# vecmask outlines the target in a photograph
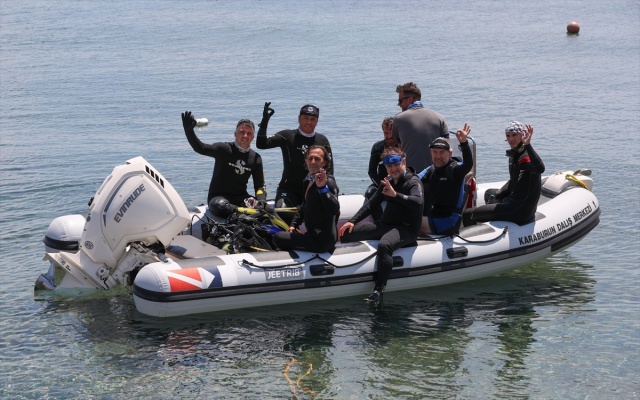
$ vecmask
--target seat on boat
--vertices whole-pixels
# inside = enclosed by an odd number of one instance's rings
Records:
[[[523,223],[516,223],[517,225],[522,226],[526,225],[533,222],[537,221],[545,217],[546,216],[538,211],[536,211],[535,215],[530,219],[527,221]]]
[[[177,235],[172,241],[169,246],[166,247],[166,253],[177,258],[182,259],[200,258],[223,255],[227,255],[227,252],[219,248],[190,235]]]

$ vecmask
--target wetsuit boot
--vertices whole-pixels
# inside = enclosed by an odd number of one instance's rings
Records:
[[[376,305],[376,306],[382,303],[385,286],[376,286],[371,294],[366,298],[364,300],[371,304]]]

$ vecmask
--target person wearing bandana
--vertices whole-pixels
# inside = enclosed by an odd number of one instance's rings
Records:
[[[304,200],[294,218],[288,231],[276,233],[273,238],[273,242],[281,250],[300,250],[312,252],[333,252],[337,239],[337,224],[340,212],[340,204],[338,200],[338,188],[333,176],[329,175],[325,169],[330,161],[330,156],[323,146],[313,145],[308,148],[305,159],[308,174],[304,181],[305,191]],[[304,221],[306,232],[301,234],[298,229]]]
[[[412,167],[407,167],[404,152],[397,148],[391,148],[383,151],[383,163],[387,171],[388,177],[382,179],[375,194],[356,213],[353,217],[340,228],[339,236],[342,243],[366,240],[379,240],[377,251],[377,270],[373,292],[365,300],[378,305],[382,301],[382,297],[393,267],[393,252],[400,247],[416,242],[421,227],[423,207],[423,189],[419,178]],[[384,201],[388,203],[384,209],[381,219],[371,222],[361,221],[371,214],[371,209],[378,206]]]
[[[253,121],[246,119],[241,119],[237,124],[234,134],[235,138],[234,142],[221,142],[210,144],[203,143],[196,135],[194,129],[196,121],[191,112],[188,111],[182,114],[183,127],[188,141],[191,146],[197,153],[211,157],[215,159],[213,172],[208,191],[207,202],[209,208],[213,214],[225,218],[235,211],[240,206],[255,205],[259,202],[265,202],[267,197],[262,160],[259,154],[250,148],[254,135],[255,127]],[[247,191],[248,179],[253,178],[255,197],[249,195]]]
[[[277,147],[281,149],[283,160],[283,169],[282,176],[277,188],[275,207],[296,207],[301,204],[304,199],[305,186],[303,182],[306,176],[305,161],[305,154],[308,148],[313,145],[319,145],[324,146],[330,156],[332,155],[330,143],[327,137],[315,131],[319,116],[319,108],[310,104],[306,104],[301,108],[298,119],[299,125],[297,129],[281,130],[271,137],[267,137],[267,128],[269,120],[275,111],[270,107],[270,101],[264,104],[263,117],[259,127],[256,143],[257,149],[268,149]],[[329,174],[333,175],[333,161],[331,161],[326,169]]]
[[[421,91],[415,83],[409,82],[395,87],[398,94],[398,106],[403,110],[394,117],[392,133],[407,155],[407,165],[413,167],[416,171],[420,171],[432,164],[429,144],[438,137],[449,138],[449,134],[447,122],[442,115],[425,107],[421,99]]]
[[[534,128],[530,125],[523,125],[517,121],[512,121],[505,130],[506,139],[511,148],[506,152],[509,159],[509,180],[502,188],[485,190],[485,205],[466,210],[463,215],[463,222],[465,226],[472,225],[478,222],[497,221],[508,221],[523,224],[527,223],[534,218],[541,191],[541,175],[545,170],[544,163],[532,147],[531,140]]]

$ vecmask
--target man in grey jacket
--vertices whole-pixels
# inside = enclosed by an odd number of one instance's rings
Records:
[[[449,138],[448,127],[444,117],[432,110],[426,108],[421,101],[421,91],[415,83],[409,82],[398,86],[395,91],[399,94],[398,104],[403,110],[394,117],[392,134],[401,145],[403,150],[406,154],[406,163],[417,171],[422,171],[432,163],[429,146],[437,137]]]

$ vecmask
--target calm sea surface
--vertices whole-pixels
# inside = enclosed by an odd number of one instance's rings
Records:
[[[192,398],[267,399],[640,399],[639,199],[640,54],[639,1],[366,1],[25,1],[0,1],[0,397],[68,399]],[[381,119],[397,112],[395,85],[415,80],[423,90],[423,102],[446,117],[452,130],[470,122],[478,147],[478,175],[481,182],[507,179],[503,129],[512,118],[535,126],[534,143],[549,172],[590,167],[602,209],[601,224],[579,244],[542,262],[496,277],[444,287],[388,294],[384,310],[372,311],[357,298],[161,320],[138,314],[127,291],[74,298],[34,298],[33,282],[46,268],[41,240],[50,221],[59,215],[85,213],[88,201],[114,166],[141,154],[173,183],[188,205],[204,202],[213,162],[191,151],[182,131],[180,113],[189,110],[213,122],[197,133],[208,142],[230,139],[238,118],[260,119],[264,101],[271,101],[276,112],[269,125],[270,131],[297,127],[297,110],[308,101],[321,107],[318,131],[328,135],[335,153],[337,181],[343,193],[362,193],[368,184],[366,170],[370,146],[381,137]],[[282,170],[278,150],[262,150],[271,195]],[[578,36],[566,35],[566,24],[575,19],[583,28]]]

